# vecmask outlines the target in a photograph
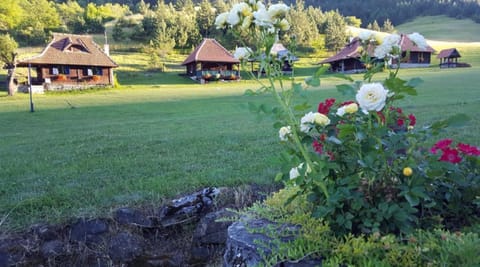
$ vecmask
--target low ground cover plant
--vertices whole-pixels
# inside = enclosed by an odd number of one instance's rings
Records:
[[[251,109],[270,113],[276,118],[279,137],[285,148],[282,158],[284,168],[276,177],[284,180],[287,189],[295,188],[294,193],[283,199],[282,205],[288,205],[299,199],[303,199],[300,210],[312,217],[316,225],[327,225],[318,234],[303,232],[301,240],[308,240],[308,236],[315,236],[314,240],[328,240],[329,248],[291,243],[285,254],[279,248],[275,254],[298,259],[302,255],[288,256],[288,252],[300,247],[300,254],[317,253],[322,256],[330,255],[329,263],[369,266],[413,266],[446,263],[458,256],[445,240],[467,244],[468,248],[462,248],[461,257],[468,257],[478,240],[478,233],[452,234],[448,231],[456,231],[479,224],[480,194],[480,150],[477,146],[448,138],[434,139],[447,127],[460,126],[468,122],[468,116],[461,114],[451,114],[436,122],[420,126],[415,116],[398,105],[399,100],[417,95],[416,87],[422,82],[419,78],[404,80],[398,76],[402,54],[399,44],[400,36],[393,34],[379,40],[369,32],[360,33],[358,37],[362,43],[362,60],[368,68],[361,81],[355,81],[346,75],[337,75],[350,83],[336,86],[346,99],[342,101],[332,98],[320,101],[316,110],[305,102],[299,102],[297,97],[309,86],[319,86],[326,68],[321,68],[302,84],[294,81],[293,76],[284,76],[282,69],[285,60],[270,52],[272,46],[289,26],[285,18],[288,7],[282,4],[266,6],[260,2],[247,1],[234,5],[230,11],[217,16],[216,27],[229,29],[240,38],[251,34],[257,42],[254,48],[242,48],[239,58],[245,60],[260,60],[260,73],[266,73],[268,82],[258,79],[261,89],[247,92],[252,95],[268,93],[277,100],[279,106],[269,110],[258,108]],[[420,50],[426,47],[425,39],[417,32],[408,36]],[[297,212],[279,208],[279,214],[271,220],[299,216]],[[303,218],[302,224],[290,218],[284,222],[312,227],[310,219]],[[265,259],[272,265],[283,257],[278,255],[275,260]],[[433,246],[418,245],[418,239]],[[270,208],[267,202],[262,208],[269,210],[270,215]],[[478,256],[472,255],[473,261],[478,263]],[[454,239],[463,235],[464,240]],[[379,73],[383,73],[382,78],[377,78]],[[431,259],[441,257],[438,261]]]

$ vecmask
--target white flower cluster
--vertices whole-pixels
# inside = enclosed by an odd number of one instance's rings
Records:
[[[294,179],[300,176],[300,170],[303,168],[304,164],[305,163],[301,163],[296,167],[294,167],[290,170],[289,175],[290,179]],[[304,174],[306,177],[310,172],[311,174],[312,170],[310,166],[308,164]]]
[[[284,126],[279,129],[279,137],[281,141],[288,141],[289,135],[290,137],[292,133],[291,128],[290,126]]]
[[[306,114],[301,118],[300,131],[307,133],[314,127],[314,124],[322,126],[326,126],[326,125],[330,124],[330,119],[326,116],[323,114],[316,112],[310,112]]]
[[[274,33],[278,30],[286,31],[291,27],[285,17],[290,7],[282,3],[270,5],[268,9],[266,7],[263,3],[259,1],[257,2],[253,0],[246,0],[245,2],[241,2],[233,5],[230,11],[219,14],[216,19],[215,22],[217,29],[228,27],[236,27],[238,26],[243,29],[249,28],[252,24],[252,23],[259,27],[266,29],[269,33]]]
[[[424,37],[420,34],[416,32],[413,33],[408,35],[409,39],[419,48],[422,50],[425,50],[428,46],[428,45]]]
[[[250,48],[246,47],[237,47],[233,55],[236,58],[240,60],[248,59],[253,53],[253,52]]]
[[[397,55],[400,50],[400,43],[401,37],[397,34],[391,34],[384,37],[382,42],[381,45],[377,46],[374,51],[374,56],[379,59],[383,59]]]
[[[361,41],[366,42],[368,42],[375,39],[375,33],[369,30],[363,30],[358,33],[358,37]]]

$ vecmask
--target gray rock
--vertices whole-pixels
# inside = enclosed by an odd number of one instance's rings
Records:
[[[155,226],[153,221],[142,213],[141,211],[133,209],[126,207],[118,209],[117,209],[114,214],[114,218],[118,223],[123,224],[128,224],[135,225],[137,226],[150,228]]]
[[[120,262],[124,263],[132,261],[143,253],[144,248],[143,247],[143,242],[142,238],[133,235],[129,233],[119,233],[111,238],[109,246],[109,255],[111,259],[115,262]]]
[[[265,264],[259,251],[262,251],[262,254],[269,255],[275,247],[271,237],[266,235],[264,229],[274,229],[273,231],[282,233],[281,242],[287,242],[293,240],[295,235],[294,234],[298,229],[298,227],[286,225],[278,225],[263,219],[244,219],[234,223],[228,228],[227,247],[224,256],[224,267],[257,266],[261,266]],[[291,236],[287,234],[291,232]]]
[[[231,218],[234,214],[233,213],[225,210],[220,210],[220,211],[209,213],[204,216],[198,223],[194,233],[192,242],[194,246],[199,245],[211,245],[226,244],[227,238],[227,233],[228,227],[233,223],[230,221],[222,221],[218,222],[217,220],[230,216]]]
[[[101,219],[97,219],[86,221],[83,219],[81,219],[71,227],[70,238],[72,241],[90,243],[98,243],[102,239],[98,237],[108,231],[108,223]]]

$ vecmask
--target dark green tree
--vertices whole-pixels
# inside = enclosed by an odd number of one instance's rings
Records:
[[[0,0],[0,32],[6,32],[11,30],[17,27],[17,26],[21,21],[21,17],[22,19],[24,11],[20,6],[18,1],[6,0]]]
[[[16,86],[14,82],[14,75],[16,67],[16,63],[17,54],[16,49],[17,51],[18,46],[17,42],[8,34],[0,34],[0,62],[4,63],[3,68],[7,70],[7,81],[8,93],[11,97],[16,92]]]
[[[294,6],[290,6],[290,9],[287,16],[287,20],[289,20],[290,24],[290,29],[287,35],[295,35],[297,44],[304,47],[310,46],[313,41],[318,38],[318,31],[316,21],[308,16],[307,11],[304,7],[304,0],[296,0],[296,4]]]
[[[346,30],[346,24],[344,18],[336,11],[329,11],[327,17],[326,23],[325,38],[325,47],[331,51],[338,51],[344,47],[347,41],[348,37]]]
[[[13,29],[12,34],[17,41],[25,45],[35,45],[44,44],[50,37],[49,35],[51,31],[58,30],[61,24],[59,15],[58,14],[54,2],[46,0],[18,0],[20,6],[23,10],[24,15],[21,19],[21,22]]]
[[[80,6],[76,1],[70,0],[64,3],[57,4],[56,8],[61,20],[62,26],[65,32],[79,33],[83,31],[85,24],[85,20],[83,15],[86,10]]]
[[[198,9],[196,17],[197,27],[201,36],[204,37],[210,37],[214,29],[214,24],[216,16],[214,9],[209,0],[202,0]]]

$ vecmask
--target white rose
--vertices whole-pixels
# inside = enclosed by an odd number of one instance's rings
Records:
[[[306,114],[301,118],[300,131],[307,133],[311,130],[312,126],[313,122],[314,124],[315,114],[312,112],[310,112]]]
[[[229,13],[227,12],[225,12],[220,14],[216,17],[215,24],[217,29],[219,29],[224,28],[226,23],[227,23],[227,17]]]
[[[228,13],[227,17],[226,22],[232,26],[234,26],[240,23],[240,17],[238,13],[235,9],[233,9]]]
[[[255,19],[254,22],[257,26],[262,27],[271,27],[273,24],[272,20],[269,14],[263,5],[257,11],[253,12],[253,15]]]
[[[363,30],[359,32],[358,37],[363,41],[368,41],[372,38],[372,34],[373,35],[371,31],[365,30]]]
[[[415,32],[413,33],[408,35],[408,38],[418,47],[422,50],[425,50],[428,46],[428,45],[425,39],[421,34]]]
[[[300,163],[297,167],[292,168],[289,173],[289,175],[290,179],[294,179],[300,176],[300,174],[299,170],[302,168],[303,168],[304,163]],[[305,172],[305,176],[307,176],[312,170],[310,166],[308,164],[307,166],[307,170]]]
[[[278,3],[280,4],[275,4],[271,5],[268,9],[268,12],[271,18],[279,18],[285,16],[289,9],[290,8],[286,5],[282,3]]]
[[[330,119],[325,115],[317,112],[315,113],[314,114],[314,123],[318,125],[325,126],[329,124],[330,124]]]
[[[291,169],[289,173],[289,175],[290,179],[294,179],[300,176],[300,174],[297,167],[295,167]]]
[[[287,141],[292,132],[291,131],[291,127],[289,126],[283,126],[285,127],[281,127],[279,131],[279,137],[281,141]]]
[[[384,37],[382,43],[383,44],[387,45],[391,47],[397,45],[399,45],[401,38],[398,34],[391,34]]]
[[[387,97],[389,91],[384,88],[382,84],[378,83],[371,83],[362,85],[360,89],[356,95],[356,99],[360,106],[360,107],[365,114],[368,114],[369,111],[381,111],[385,105]]]
[[[349,114],[356,113],[358,110],[358,105],[356,103],[353,103],[343,106],[345,110],[345,112]]]
[[[385,45],[378,45],[374,50],[374,56],[379,59],[383,59],[389,54],[391,50],[391,46]]]
[[[343,106],[339,108],[338,109],[336,113],[336,115],[340,116],[341,117],[346,113],[345,108],[345,106]]]

